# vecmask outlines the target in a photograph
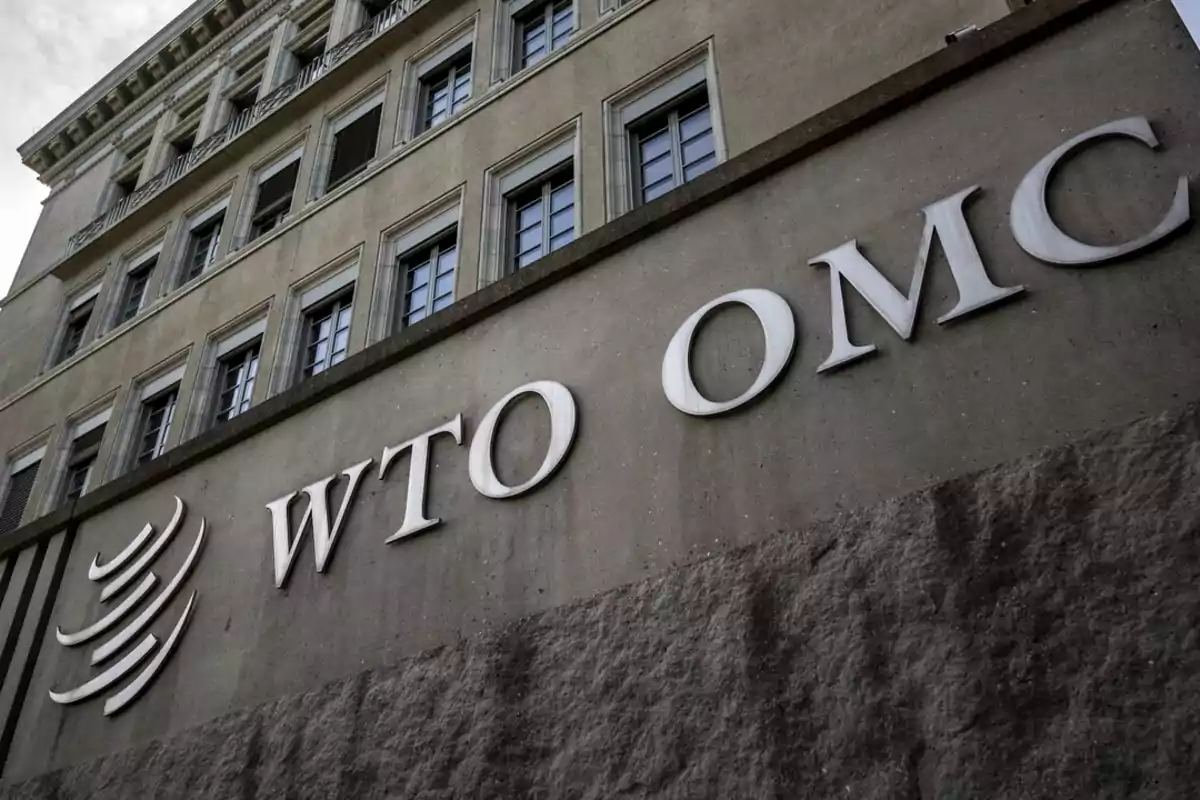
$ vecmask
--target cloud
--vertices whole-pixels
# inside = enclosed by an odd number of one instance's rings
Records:
[[[0,194],[0,296],[8,290],[34,226],[48,190],[20,160],[15,149],[87,90],[191,3],[185,0],[0,0],[0,23],[7,32],[5,47],[0,50],[0,74],[6,76],[0,87]]]

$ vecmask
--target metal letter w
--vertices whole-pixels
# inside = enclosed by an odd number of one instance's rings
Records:
[[[316,567],[319,573],[324,571],[339,536],[349,507],[355,495],[364,471],[374,462],[372,458],[345,470],[342,474],[350,479],[331,529],[328,511],[328,489],[338,476],[334,475],[316,482],[300,491],[308,497],[308,506],[293,537],[290,527],[290,505],[299,493],[293,492],[267,505],[272,517],[275,585],[280,589],[284,586],[292,569],[296,555],[307,528],[311,527],[315,553]]]

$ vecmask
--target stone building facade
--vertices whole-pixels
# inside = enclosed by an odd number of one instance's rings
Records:
[[[962,0],[720,3],[707,0],[226,0],[196,3],[21,148],[52,191],[0,316],[0,797],[1184,797],[1196,783],[1198,574],[1200,284],[1190,198],[1200,147],[1193,6],[1140,0]]]

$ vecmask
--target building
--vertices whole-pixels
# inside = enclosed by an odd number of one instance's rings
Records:
[[[743,2],[673,0],[199,0],[20,148],[51,192],[0,316],[0,797],[1183,797],[1200,781],[1195,758],[1200,491],[1200,288],[1189,175],[1200,161],[1200,53],[1185,21],[1195,6],[1138,0]]]

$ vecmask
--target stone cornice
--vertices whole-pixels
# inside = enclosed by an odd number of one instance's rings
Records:
[[[265,17],[270,10],[286,4],[287,0],[262,0],[190,57],[187,62],[150,87],[90,135],[89,141],[73,149],[40,174],[41,182],[50,184],[64,177],[68,171],[94,150],[96,146],[107,142],[119,133],[119,129],[161,97],[168,90],[207,64],[213,55],[225,47],[251,25]],[[119,83],[119,79],[128,73],[133,56],[112,72],[17,149],[26,165],[34,155],[65,130],[85,108]],[[168,30],[182,19],[191,20],[213,4],[209,1],[197,4],[171,23]]]

